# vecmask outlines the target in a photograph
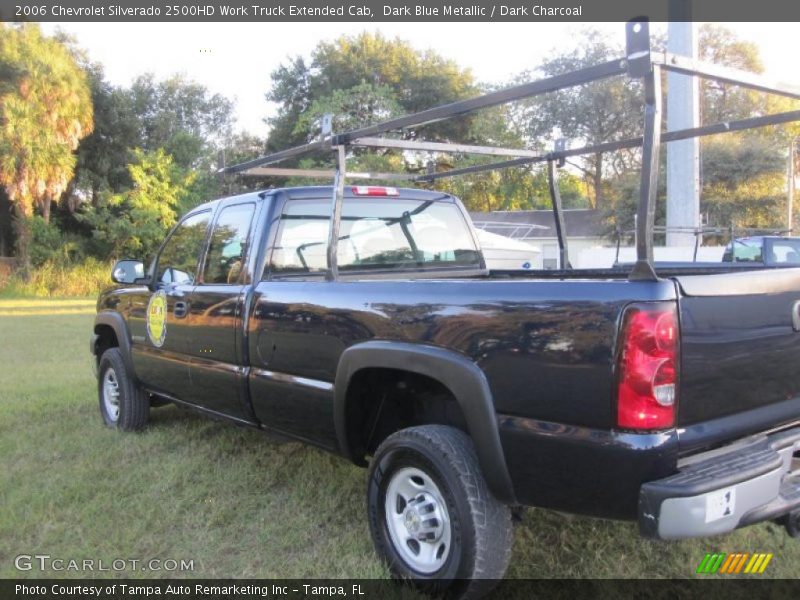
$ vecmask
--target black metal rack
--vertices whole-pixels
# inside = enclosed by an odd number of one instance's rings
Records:
[[[662,93],[661,88],[661,69],[737,85],[759,91],[800,99],[800,88],[773,81],[765,77],[672,54],[652,51],[647,19],[634,19],[626,24],[626,55],[616,60],[436,107],[344,133],[332,133],[330,117],[323,119],[322,139],[222,169],[223,173],[257,176],[297,176],[333,178],[332,216],[328,248],[329,277],[337,277],[336,249],[346,179],[377,179],[416,182],[430,182],[442,178],[546,162],[549,186],[562,266],[570,268],[563,214],[557,180],[557,167],[568,157],[642,147],[642,168],[636,224],[637,259],[629,278],[635,280],[658,279],[653,266],[653,241],[656,192],[660,148],[662,143],[791,122],[800,120],[800,110],[707,125],[695,128],[661,132]],[[624,75],[642,81],[644,92],[644,134],[639,137],[568,149],[564,140],[558,140],[553,151],[543,154],[531,150],[375,137],[386,133],[454,118],[479,110],[607,78]],[[403,173],[353,173],[346,170],[346,151],[348,147],[386,148],[510,157],[502,161],[419,175]],[[329,170],[278,168],[268,166],[315,152],[335,152],[337,169]]]

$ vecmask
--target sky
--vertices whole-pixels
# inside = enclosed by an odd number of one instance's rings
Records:
[[[528,23],[152,23],[145,24],[107,23],[42,23],[45,32],[52,33],[58,28],[75,36],[80,46],[87,50],[91,59],[104,65],[107,78],[116,85],[128,85],[139,73],[152,72],[159,80],[180,73],[235,101],[238,128],[264,137],[268,131],[263,119],[275,110],[263,97],[270,86],[270,73],[294,55],[308,56],[318,42],[366,31],[379,31],[388,37],[404,39],[420,50],[431,49],[471,70],[478,81],[493,84],[508,82],[520,73],[535,66],[555,48],[563,48],[581,27],[594,25],[624,45],[624,23],[609,23],[577,25],[561,23],[538,24]],[[768,74],[781,81],[800,82],[794,54],[785,49],[796,47],[797,23],[731,23],[726,25],[741,38],[758,44]],[[665,30],[665,24],[653,24],[653,30]]]

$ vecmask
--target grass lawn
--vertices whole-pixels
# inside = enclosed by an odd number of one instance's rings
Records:
[[[182,574],[189,577],[386,578],[387,572],[373,554],[365,517],[365,472],[333,456],[296,443],[278,444],[260,433],[214,422],[171,406],[153,410],[147,431],[136,434],[119,433],[102,426],[88,346],[94,308],[93,300],[0,300],[0,577],[42,576],[38,571],[18,572],[13,563],[17,554],[46,554],[61,558],[128,559],[193,559],[195,571]],[[516,541],[508,578],[571,577],[582,578],[691,577],[706,552],[771,552],[775,554],[764,576],[792,578],[800,574],[800,542],[791,539],[775,524],[763,524],[718,538],[659,544],[639,539],[635,524],[586,519],[530,508],[516,527]],[[151,572],[125,571],[127,577],[153,576]]]

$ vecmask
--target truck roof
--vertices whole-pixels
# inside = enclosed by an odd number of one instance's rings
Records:
[[[744,243],[751,242],[756,242],[765,240],[769,239],[782,240],[800,240],[800,237],[786,236],[784,235],[775,234],[771,235],[755,235],[735,238],[735,241]]]
[[[270,188],[264,190],[223,197],[203,203],[193,208],[191,212],[215,207],[220,202],[238,198],[246,198],[256,196],[264,197],[268,195],[286,194],[290,199],[316,199],[333,195],[333,186],[296,186],[298,187]],[[369,198],[391,202],[394,198],[413,200],[453,202],[455,197],[444,192],[425,190],[413,188],[402,188],[394,187],[399,192],[399,196],[371,196],[354,194],[353,189],[359,187],[391,187],[393,186],[362,186],[346,185],[344,196],[348,198]]]
[[[315,198],[332,196],[334,190],[333,186],[301,186],[297,187],[282,188],[267,190],[261,193],[268,194],[285,193],[288,197],[292,199]],[[440,201],[452,201],[453,197],[447,193],[413,188],[405,188],[393,187],[399,192],[399,196],[390,196],[383,198],[389,201],[397,197],[405,199]],[[358,197],[365,198],[370,196],[354,194],[354,188],[374,187],[379,188],[393,186],[366,186],[346,185],[344,189],[345,197]],[[379,195],[374,198],[380,198]]]

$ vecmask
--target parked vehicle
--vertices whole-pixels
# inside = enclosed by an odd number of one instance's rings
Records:
[[[179,220],[146,272],[141,261],[121,261],[112,272],[118,286],[101,294],[90,347],[96,359],[100,410],[107,425],[126,431],[145,426],[151,406],[166,400],[242,425],[303,440],[367,467],[367,516],[375,548],[394,574],[428,590],[477,597],[504,575],[511,552],[511,507],[527,505],[608,518],[637,520],[643,536],[665,540],[714,535],[762,521],[780,520],[792,536],[800,535],[800,269],[719,262],[690,267],[653,265],[653,228],[660,142],[800,119],[796,111],[660,134],[661,68],[732,82],[737,73],[676,56],[651,54],[646,22],[628,23],[627,57],[333,136],[326,118],[320,140],[229,168],[226,172],[286,176],[290,170],[264,166],[311,152],[334,151],[336,173],[301,169],[303,177],[334,175],[334,186],[273,189],[204,203]],[[389,187],[347,185],[347,148],[355,146],[513,156],[510,160],[424,174],[352,174],[361,178],[427,180],[535,162],[546,162],[562,269],[537,271],[488,269],[471,221],[459,200],[446,193]],[[620,74],[642,81],[645,103],[643,137],[537,155],[533,152],[373,136]],[[556,172],[557,162],[571,155],[642,146],[643,167],[636,224],[636,262],[629,267],[578,271],[570,266]],[[798,94],[743,73],[744,85],[793,96]]]
[[[752,236],[735,239],[726,246],[722,260],[731,263],[758,263],[768,266],[787,266],[800,265],[800,238],[777,236]]]
[[[521,270],[542,269],[541,251],[527,243],[480,229],[475,230],[480,244],[487,268],[494,270]]]

